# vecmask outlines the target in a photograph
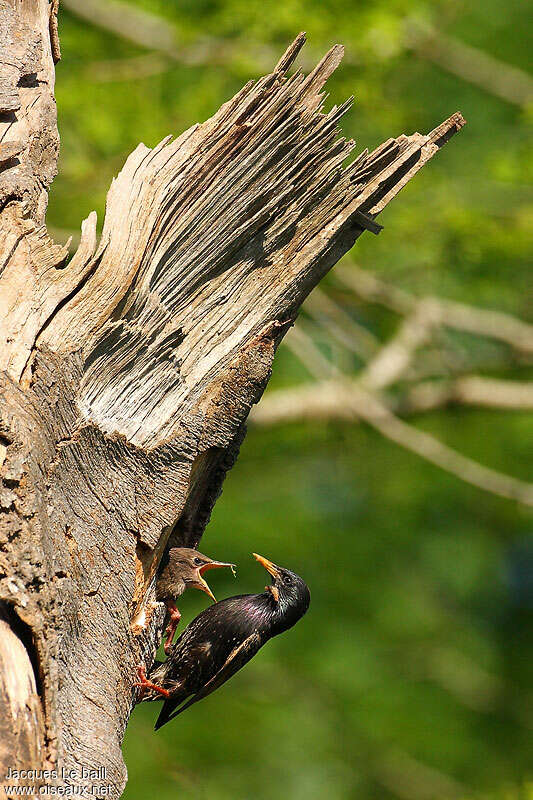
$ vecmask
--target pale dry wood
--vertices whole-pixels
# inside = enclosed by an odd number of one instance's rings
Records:
[[[9,766],[16,771],[44,765],[44,751],[45,733],[41,702],[37,689],[34,671],[25,645],[7,621],[0,617],[0,675],[3,679],[0,683],[0,707],[2,711],[0,718],[0,764]],[[11,786],[24,785],[23,781],[6,777],[6,772],[1,772],[0,777],[0,790],[4,785]]]
[[[10,73],[6,99],[14,106],[4,132],[20,145],[14,166],[8,157],[1,177],[6,195],[0,218],[4,257],[0,279],[1,317],[0,443],[2,459],[0,601],[30,632],[26,648],[36,671],[44,722],[43,761],[71,769],[106,767],[112,795],[119,796],[126,779],[120,744],[135,698],[133,686],[138,662],[151,663],[161,631],[164,609],[154,603],[153,580],[167,544],[198,544],[227,471],[237,456],[250,407],[260,398],[269,377],[275,350],[308,293],[367,227],[378,230],[372,218],[464,122],[457,113],[428,135],[401,136],[343,166],[354,144],[338,138],[338,122],[350,103],[323,114],[323,85],[342,57],[342,48],[336,45],[308,76],[286,74],[306,39],[300,34],[269,75],[247,85],[209,120],[151,149],[139,144],[110,188],[101,240],[96,242],[94,214],[84,222],[78,251],[67,264],[68,245],[57,246],[42,227],[47,187],[54,173],[57,143],[53,89],[55,3],[12,0],[6,19],[18,35],[5,40],[13,52],[38,53],[42,68],[31,88],[20,84],[29,67],[22,56],[18,79]],[[28,722],[28,736],[40,734]]]
[[[1,0],[0,12],[0,280],[1,369],[12,358],[21,364],[25,355],[15,355],[11,349],[11,337],[19,335],[19,327],[32,312],[28,298],[34,283],[53,264],[65,261],[62,249],[49,241],[42,226],[48,197],[47,189],[56,172],[58,139],[53,91],[54,73],[50,32],[50,10],[48,3],[17,0]],[[39,674],[38,661],[32,642],[32,632],[39,629],[42,618],[33,599],[44,571],[43,543],[38,529],[41,521],[38,507],[41,500],[33,489],[38,470],[25,469],[23,452],[15,443],[18,433],[25,429],[27,448],[39,447],[39,433],[31,428],[20,401],[8,412],[3,391],[4,379],[2,375],[0,395],[0,464],[2,475],[0,494],[0,613],[2,617],[0,679],[0,717],[2,721],[0,772],[3,779],[8,766],[24,769],[50,765],[54,750],[53,730],[44,723],[46,700],[44,696],[50,677],[44,676],[46,643],[42,639],[40,649],[44,674]],[[15,300],[21,303],[20,313],[14,312],[14,330],[3,329],[4,317]],[[48,592],[44,591],[40,605],[48,607]],[[17,490],[21,483],[26,484],[22,497]]]

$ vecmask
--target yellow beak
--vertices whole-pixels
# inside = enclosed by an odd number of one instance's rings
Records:
[[[210,561],[198,568],[198,581],[193,585],[198,589],[204,592],[216,603],[216,599],[209,586],[202,576],[203,572],[212,569],[226,567],[231,568],[235,575],[235,565],[227,562]]]
[[[253,553],[254,558],[275,578],[279,576],[279,572],[278,568],[275,564],[264,557],[255,553]]]
[[[272,575],[274,579],[279,576],[279,572],[278,568],[274,563],[267,559],[255,553],[253,553],[254,558]],[[279,602],[279,590],[274,584],[264,587],[269,592],[270,592],[276,602]]]
[[[200,590],[204,592],[216,603],[216,599],[209,586],[205,580],[199,574],[198,581],[191,585]]]
[[[224,562],[216,561],[212,560],[203,565],[199,569],[200,576],[206,571],[217,568],[222,568],[226,567],[231,569],[235,576],[236,565],[228,562]]]

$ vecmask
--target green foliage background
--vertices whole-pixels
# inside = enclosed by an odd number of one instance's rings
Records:
[[[531,513],[511,502],[487,495],[437,470],[362,426],[317,423],[250,432],[201,544],[204,552],[239,564],[238,580],[216,573],[210,583],[218,596],[261,589],[266,576],[250,557],[252,549],[302,573],[313,591],[310,612],[294,630],[269,644],[247,668],[222,689],[155,735],[152,728],[157,709],[149,703],[135,709],[126,737],[125,754],[130,776],[125,798],[237,800],[349,800],[451,798],[505,800],[533,797],[533,682],[532,677],[533,557]],[[188,65],[170,61],[165,71],[125,81],[113,79],[113,64],[144,54],[142,49],[63,10],[59,16],[63,57],[56,74],[61,142],[60,173],[52,188],[48,221],[57,230],[79,229],[80,220],[95,207],[101,223],[109,181],[140,140],[150,145],[207,117],[261,69],[254,57],[267,45],[280,52],[301,28],[308,32],[308,47],[318,57],[336,41],[345,44],[348,60],[328,84],[332,105],[355,93],[356,101],[342,128],[363,148],[402,132],[427,131],[459,108],[469,125],[424,169],[379,219],[386,227],[379,239],[365,234],[352,253],[359,264],[416,293],[430,292],[527,317],[530,280],[527,255],[532,213],[530,131],[533,110],[513,106],[417,57],[405,47],[403,32],[407,18],[419,19],[510,64],[527,70],[531,44],[531,14],[522,0],[474,0],[466,5],[454,0],[286,0],[282,3],[247,0],[139,0],[134,4],[160,15],[174,26],[178,51],[207,36],[237,45],[226,63]],[[531,471],[531,419],[519,413],[450,410],[419,417],[415,423],[488,465],[527,480]],[[306,379],[301,368],[283,348],[275,365],[272,389]],[[379,310],[361,306],[352,310],[359,321],[380,335],[391,330],[391,320]],[[185,623],[205,606],[205,596],[189,592],[180,603]],[[525,379],[528,371],[518,365],[505,375]]]

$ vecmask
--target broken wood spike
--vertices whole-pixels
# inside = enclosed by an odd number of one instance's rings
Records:
[[[377,235],[383,230],[383,226],[377,223],[368,215],[360,211],[355,211],[353,215],[355,222],[363,228]]]

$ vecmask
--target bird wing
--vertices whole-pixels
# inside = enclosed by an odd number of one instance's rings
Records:
[[[207,683],[185,703],[179,708],[175,710],[184,697],[173,701],[172,697],[165,701],[155,725],[155,730],[157,730],[190,706],[207,696],[228,680],[252,658],[260,648],[262,643],[258,632],[255,631],[231,651],[223,665]]]

